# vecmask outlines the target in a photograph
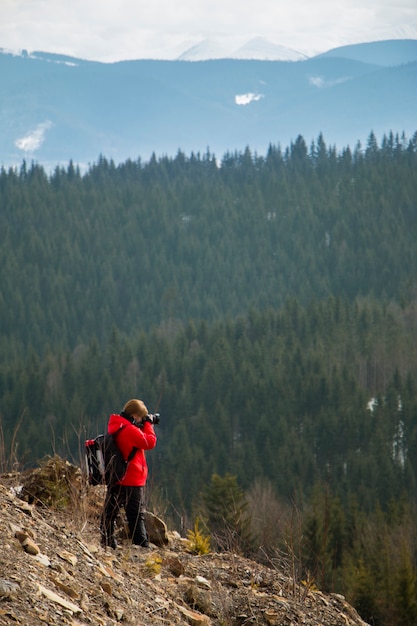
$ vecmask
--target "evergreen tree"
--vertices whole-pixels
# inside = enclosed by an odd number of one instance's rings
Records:
[[[247,514],[247,501],[244,493],[238,484],[236,476],[229,474],[222,476],[213,473],[209,486],[208,484],[202,494],[202,498],[207,519],[207,524],[214,541],[219,549],[232,551],[247,552],[250,546],[250,521]]]

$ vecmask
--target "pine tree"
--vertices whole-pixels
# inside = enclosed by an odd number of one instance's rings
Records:
[[[245,494],[238,484],[236,476],[229,474],[222,476],[213,474],[209,485],[204,489],[202,496],[208,527],[215,543],[219,549],[247,553],[250,546],[250,523],[247,510],[248,506]]]

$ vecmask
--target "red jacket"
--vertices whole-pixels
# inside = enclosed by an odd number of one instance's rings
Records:
[[[126,460],[134,447],[138,448],[133,459],[128,464],[127,471],[122,481],[118,483],[124,486],[141,486],[145,485],[148,473],[148,469],[144,450],[148,450],[153,449],[156,445],[157,440],[153,426],[150,422],[145,422],[143,428],[139,428],[133,424],[127,419],[117,414],[112,414],[109,419],[108,426],[108,433],[113,434],[123,427],[116,438],[116,442]]]

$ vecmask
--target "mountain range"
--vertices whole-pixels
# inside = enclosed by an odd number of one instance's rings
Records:
[[[217,48],[206,41],[185,51],[175,60],[150,60],[122,61],[108,64],[43,52],[17,54],[2,50],[0,57],[1,82],[0,87],[0,133],[1,137],[0,164],[4,166],[17,165],[24,160],[34,160],[49,167],[74,161],[82,167],[103,155],[118,162],[128,159],[147,159],[155,155],[210,151],[220,158],[227,152],[241,151],[248,145],[253,152],[265,153],[270,144],[286,146],[301,134],[308,144],[322,134],[326,142],[340,148],[365,143],[372,130],[378,139],[390,132],[412,136],[417,129],[417,40],[410,39],[381,41],[340,47],[308,58],[300,52],[279,46],[258,38],[232,50]]]

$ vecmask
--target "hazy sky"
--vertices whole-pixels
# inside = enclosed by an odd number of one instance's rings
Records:
[[[60,53],[92,60],[108,61],[145,58],[172,58],[203,39],[235,41],[238,46],[254,36],[262,36],[276,43],[308,53],[318,52],[342,45],[384,39],[417,38],[417,0],[0,0],[0,48],[36,50]]]

